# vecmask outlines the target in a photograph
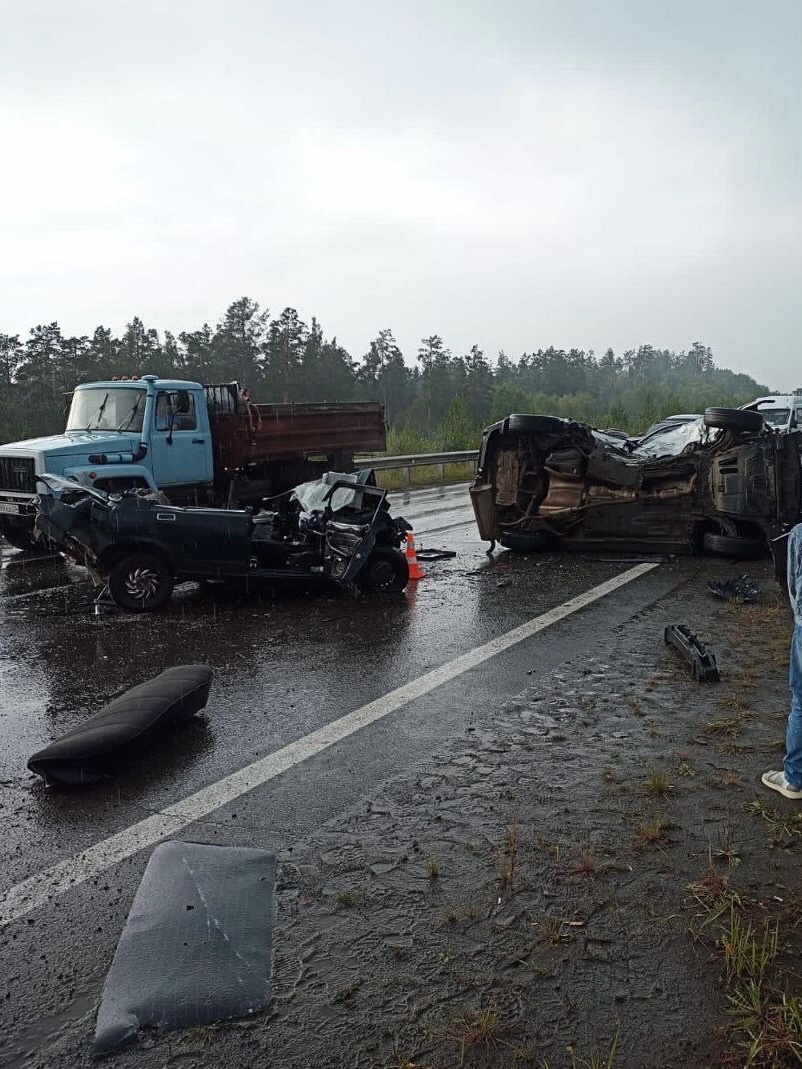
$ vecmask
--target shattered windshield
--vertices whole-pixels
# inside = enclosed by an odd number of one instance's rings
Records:
[[[299,503],[303,512],[309,513],[323,511],[328,503],[333,513],[349,507],[358,510],[362,508],[362,494],[357,487],[370,483],[372,475],[370,468],[351,473],[342,473],[328,472],[322,478],[297,485],[293,491],[293,496]],[[335,490],[329,502],[328,497],[332,484],[339,481],[343,481],[354,484],[353,491],[348,487],[340,487]]]
[[[637,446],[632,451],[633,455],[651,457],[680,455],[689,445],[698,444],[707,440],[708,435],[715,435],[717,431],[711,431],[705,426],[703,417],[694,421],[667,428],[664,432],[654,434]]]
[[[146,391],[142,389],[100,387],[83,390],[75,390],[66,426],[67,431],[88,430],[124,431],[138,433],[142,431],[146,396]]]

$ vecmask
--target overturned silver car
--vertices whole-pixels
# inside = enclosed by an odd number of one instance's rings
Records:
[[[766,426],[759,412],[710,407],[701,419],[674,428],[642,444],[595,430],[584,424],[550,416],[513,414],[485,429],[482,438],[477,477],[469,492],[481,538],[515,550],[532,551],[558,545],[573,550],[594,549],[680,553],[709,552],[746,560],[767,553],[770,543],[800,519],[800,433],[781,435]]]

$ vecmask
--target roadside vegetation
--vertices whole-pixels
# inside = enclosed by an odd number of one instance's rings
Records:
[[[422,339],[415,352],[402,353],[391,329],[381,329],[360,354],[349,353],[334,337],[327,338],[319,321],[304,322],[293,307],[275,316],[247,296],[234,301],[214,327],[206,323],[192,331],[159,331],[134,317],[119,336],[102,324],[85,336],[66,336],[55,321],[34,326],[26,337],[0,333],[0,442],[54,432],[63,428],[65,400],[76,383],[119,376],[149,373],[207,383],[237,381],[249,387],[255,400],[275,402],[377,400],[384,402],[390,426],[388,449],[393,455],[476,448],[482,427],[514,411],[549,413],[634,433],[670,413],[702,411],[708,405],[737,406],[768,390],[749,376],[716,367],[711,349],[698,342],[679,352],[644,345],[620,353],[537,347],[512,357],[502,351],[491,354],[475,343],[466,353],[453,353],[435,332]]]

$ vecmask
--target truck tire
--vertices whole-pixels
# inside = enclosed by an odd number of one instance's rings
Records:
[[[16,523],[7,517],[1,517],[0,522],[0,531],[5,541],[16,548],[26,551],[41,551],[42,547],[33,540],[33,519],[30,524],[22,523]]]
[[[154,553],[143,551],[132,551],[119,558],[109,572],[108,580],[109,590],[113,599],[118,606],[129,612],[138,613],[154,611],[162,607],[169,599],[172,593],[174,582],[171,570],[164,558]]]
[[[404,590],[409,579],[409,567],[405,556],[397,549],[389,547],[377,547],[373,551],[365,565],[354,581],[362,593],[382,593]]]
[[[703,547],[705,551],[715,555],[724,556],[740,560],[752,560],[762,556],[765,552],[766,546],[758,539],[736,536],[722,535],[711,532],[706,532],[703,537]]]
[[[509,433],[534,434],[545,434],[564,433],[566,429],[566,422],[558,417],[545,415],[511,414],[504,422],[504,431]]]
[[[761,413],[749,410],[710,407],[706,409],[704,415],[704,424],[708,427],[734,431],[749,432],[759,432],[763,427],[763,417]]]

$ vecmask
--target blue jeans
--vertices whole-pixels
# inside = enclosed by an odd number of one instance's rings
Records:
[[[791,709],[788,720],[786,740],[786,754],[783,767],[786,779],[792,788],[798,790],[802,789],[802,625],[796,623],[791,641],[789,683],[791,691]]]

